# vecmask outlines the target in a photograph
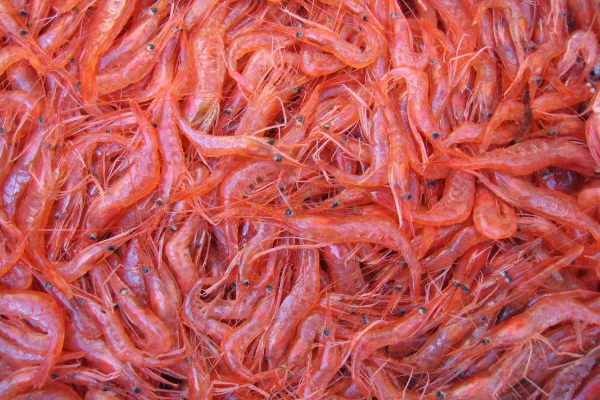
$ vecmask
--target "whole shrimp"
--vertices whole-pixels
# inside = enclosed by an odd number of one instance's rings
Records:
[[[35,375],[36,387],[41,387],[48,378],[52,369],[57,362],[61,354],[65,332],[64,324],[61,312],[56,303],[49,295],[40,292],[26,291],[18,291],[0,290],[0,305],[3,315],[18,318],[24,318],[29,320],[42,330],[46,332],[49,338],[47,353]]]
[[[490,190],[483,185],[477,185],[475,201],[473,209],[473,222],[478,231],[490,239],[498,239],[507,238],[513,235],[517,229],[517,221],[514,209],[505,203],[496,199]]]

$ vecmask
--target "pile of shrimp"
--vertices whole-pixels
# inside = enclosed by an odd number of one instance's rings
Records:
[[[597,1],[443,0],[226,0],[0,0],[0,399],[105,399],[598,399],[600,395],[600,95],[600,5]]]

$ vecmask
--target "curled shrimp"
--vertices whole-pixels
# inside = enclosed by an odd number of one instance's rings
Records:
[[[513,235],[517,229],[517,221],[514,209],[505,203],[496,199],[493,195],[491,191],[482,185],[478,185],[476,192],[476,196],[473,211],[473,221],[478,231],[487,237],[493,239],[498,239],[507,238]]]

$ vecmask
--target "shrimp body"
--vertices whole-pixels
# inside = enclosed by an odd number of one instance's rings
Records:
[[[482,185],[478,185],[476,192],[476,196],[473,211],[473,221],[478,231],[490,239],[498,239],[507,238],[513,235],[517,229],[517,220],[513,208],[501,201],[496,200],[492,193]]]
[[[65,332],[64,323],[61,314],[61,312],[56,303],[50,296],[44,293],[28,291],[14,291],[2,290],[0,293],[0,307],[3,311],[3,315],[19,318],[25,318],[31,320],[38,327],[46,332],[49,338],[47,350],[47,354],[43,359],[38,370],[35,375],[36,387],[40,387],[46,380],[49,376],[51,370],[57,362],[62,350]]]

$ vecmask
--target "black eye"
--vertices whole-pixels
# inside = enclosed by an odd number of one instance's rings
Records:
[[[600,66],[595,66],[590,72],[590,77],[594,80],[599,80],[600,78]]]
[[[536,85],[540,85],[542,80],[541,79],[540,77],[536,77],[534,80],[534,82]]]
[[[287,216],[291,216],[293,212],[291,211],[293,210],[286,210],[284,214]]]

